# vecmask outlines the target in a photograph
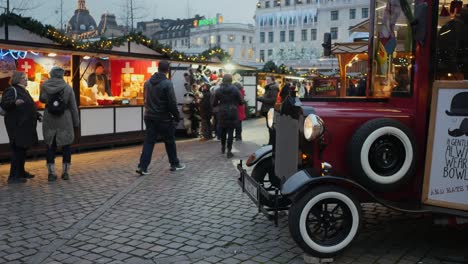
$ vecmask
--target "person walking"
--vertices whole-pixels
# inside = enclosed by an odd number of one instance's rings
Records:
[[[211,100],[213,119],[213,125],[212,129],[214,130],[216,139],[219,140],[221,139],[221,135],[219,125],[218,126],[219,120],[218,114],[219,112],[219,106],[214,106],[214,103],[215,95],[221,84],[221,80],[216,80],[214,86],[210,88],[211,94]]]
[[[37,121],[41,121],[41,116],[37,111],[34,101],[26,89],[28,80],[26,73],[14,71],[9,83],[11,86],[5,90],[2,97],[1,106],[6,112],[4,120],[12,153],[10,168],[10,173],[8,180],[8,184],[19,183],[25,183],[29,177],[33,179],[34,175],[27,173],[24,168],[25,164],[27,150],[34,145],[38,143],[38,137],[36,129]]]
[[[210,88],[209,84],[203,84],[201,88],[201,92],[202,94],[200,102],[200,112],[202,123],[202,136],[201,141],[204,141],[212,139],[211,117],[212,116],[211,95]]]
[[[235,137],[236,141],[242,141],[242,123],[246,118],[246,108],[244,99],[245,97],[245,91],[241,83],[235,81],[234,86],[239,90],[241,97],[241,99],[243,103],[242,105],[238,105],[237,108],[239,121],[235,129]]]
[[[47,146],[46,164],[48,171],[48,181],[55,181],[57,178],[55,168],[55,156],[57,148],[60,147],[62,151],[62,180],[69,180],[69,172],[71,164],[71,145],[75,139],[75,129],[79,127],[79,115],[75,95],[73,89],[64,81],[64,69],[57,66],[53,66],[49,73],[50,78],[41,85],[40,97],[40,101],[46,104],[43,121],[43,129],[44,141]]]
[[[279,86],[275,81],[274,77],[273,76],[269,76],[267,77],[266,78],[266,83],[264,96],[262,97],[257,98],[257,102],[258,101],[262,102],[261,111],[260,109],[262,116],[266,117],[266,122],[268,122],[267,117],[268,110],[274,107],[277,100],[278,95],[279,91]],[[267,144],[272,145],[274,140],[274,137],[272,129],[268,128],[269,134],[269,140]]]
[[[242,104],[241,95],[239,91],[232,83],[232,74],[224,74],[220,88],[216,92],[213,106],[219,106],[218,121],[218,125],[220,129],[221,135],[221,152],[224,154],[226,150],[226,142],[227,144],[227,158],[233,158],[232,150],[233,138],[233,134],[239,120],[237,109],[237,106]]]
[[[149,175],[148,168],[150,164],[155,143],[160,134],[164,142],[170,165],[170,171],[177,171],[185,169],[186,166],[178,160],[175,139],[175,122],[179,122],[180,116],[177,106],[173,83],[167,79],[167,75],[170,69],[169,61],[161,60],[158,66],[158,72],[153,74],[151,78],[144,84],[145,103],[144,120],[146,127],[146,133],[144,141],[143,148],[138,166],[136,172],[141,175]]]

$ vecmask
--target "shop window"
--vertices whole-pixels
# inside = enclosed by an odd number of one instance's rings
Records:
[[[449,14],[449,6],[439,6],[438,28],[436,44],[435,75],[436,79],[441,80],[468,80],[468,42],[467,38],[468,34],[468,25],[466,22],[468,19],[468,5],[458,11],[452,11],[452,15]]]
[[[285,0],[285,6],[290,6],[290,0]]]
[[[355,19],[356,17],[356,9],[350,9],[349,12],[349,19]]]
[[[317,29],[311,29],[311,40],[315,41],[316,39],[317,41]]]
[[[285,31],[280,31],[280,42],[285,42],[285,33],[286,35]]]
[[[265,60],[265,50],[260,50],[260,62],[264,62]]]
[[[413,43],[411,35],[408,30],[411,30],[410,23],[402,11],[400,6],[393,6],[387,5],[387,0],[377,0],[376,4],[374,25],[372,25],[375,37],[372,54],[372,61],[371,78],[368,95],[380,97],[407,97],[411,96],[412,77],[414,52],[414,45],[406,45],[406,43]],[[388,13],[395,14],[399,14],[399,16],[389,18]],[[413,8],[412,1],[410,1],[411,8]]]
[[[339,12],[336,10],[332,11],[331,12],[331,21],[335,21],[339,19]]]
[[[265,4],[265,8],[270,8],[270,1],[266,1]]]
[[[228,54],[232,57],[234,57],[235,52],[235,48],[231,47],[232,48],[228,48]]]
[[[303,41],[307,41],[307,29],[303,29],[302,31],[301,29],[301,40]]]
[[[265,43],[265,32],[260,32],[260,43]]]
[[[268,35],[268,41],[269,43],[273,43],[274,41],[274,32],[269,32]]]

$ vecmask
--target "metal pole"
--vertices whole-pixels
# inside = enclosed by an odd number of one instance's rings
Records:
[[[9,0],[7,0],[6,14],[5,27],[5,40],[8,40],[9,38],[9,37],[8,20],[10,12],[10,4]]]
[[[60,22],[61,26],[60,28],[62,33],[64,32],[63,29],[63,0],[61,0],[60,13]]]
[[[131,31],[133,34],[133,27],[134,19],[134,15],[133,10],[134,12],[133,7],[133,0],[130,0],[130,4],[131,20]]]

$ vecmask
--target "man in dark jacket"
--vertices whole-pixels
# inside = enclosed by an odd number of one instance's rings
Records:
[[[275,81],[274,77],[269,75],[266,79],[266,83],[264,96],[262,97],[257,98],[257,102],[258,101],[262,102],[261,110],[261,114],[266,118],[267,118],[267,114],[269,110],[269,109],[274,108],[275,104],[276,103],[279,90],[279,86]],[[269,140],[268,144],[271,145],[273,144],[274,136],[271,129],[269,128],[268,127],[269,133]]]
[[[104,67],[99,61],[95,66],[95,72],[89,75],[87,81],[88,87],[92,87],[97,84],[98,93],[99,92],[102,94],[107,93],[108,96],[113,96],[112,91],[107,77],[104,73]]]
[[[175,122],[179,122],[180,118],[174,91],[173,83],[166,77],[170,68],[169,62],[162,60],[159,64],[157,73],[153,74],[150,80],[146,81],[144,85],[145,105],[144,119],[146,127],[146,134],[139,165],[136,172],[142,175],[148,174],[148,167],[151,161],[153,150],[159,134],[163,139],[170,164],[170,171],[184,170],[185,165],[180,163],[177,154],[175,139]]]

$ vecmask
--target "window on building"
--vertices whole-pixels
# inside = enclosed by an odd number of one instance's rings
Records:
[[[246,41],[246,37],[244,34],[242,37],[242,43],[245,43]]]
[[[368,18],[369,14],[369,8],[362,8],[362,18]]]
[[[333,10],[335,11],[331,11],[331,20],[334,21],[338,20],[339,18],[339,14],[338,10]]]
[[[242,48],[241,51],[241,57],[244,58],[245,58],[245,57],[246,53],[245,55],[246,51],[245,48]]]
[[[307,29],[303,29],[301,32],[301,40],[303,41],[307,41]]]
[[[285,31],[280,31],[280,42],[285,42]]]
[[[249,49],[248,52],[248,57],[249,59],[253,59],[254,57],[254,53],[253,49]]]
[[[265,43],[265,32],[260,32],[260,43]]]
[[[269,21],[269,25],[272,26],[273,26],[273,18],[270,18]]]
[[[280,6],[281,4],[281,0],[274,0],[275,6]]]
[[[317,29],[311,29],[311,40],[315,41],[316,39],[317,41]]]
[[[332,40],[333,39],[337,39],[338,37],[338,28],[336,27],[332,27],[330,30]]]
[[[306,3],[309,4],[311,3],[311,0],[307,0]]]
[[[274,41],[274,32],[269,32],[268,35],[268,41],[269,43],[273,43]]]
[[[314,21],[315,23],[318,22],[318,16],[316,14],[314,17]]]
[[[253,37],[249,37],[249,44],[252,44],[253,42]]]
[[[294,30],[290,30],[289,33],[289,40],[290,42],[294,42],[295,40],[295,31]]]
[[[205,37],[203,39],[203,44],[206,45],[208,44],[208,39],[209,38]]]
[[[285,0],[285,6],[290,6],[290,0]]]
[[[210,36],[210,44],[215,44],[215,36]]]
[[[356,17],[356,9],[350,9],[349,12],[349,19],[355,19]]]
[[[228,54],[232,57],[234,57],[235,52],[235,48],[231,47],[232,48],[228,48]]]
[[[268,51],[268,57],[270,60],[273,55],[273,51],[274,50],[270,49]]]
[[[265,60],[265,50],[260,50],[260,62],[264,62]]]
[[[221,42],[221,36],[219,35],[217,35],[217,43],[220,44]]]
[[[270,8],[270,1],[266,1],[265,4],[265,8]]]

